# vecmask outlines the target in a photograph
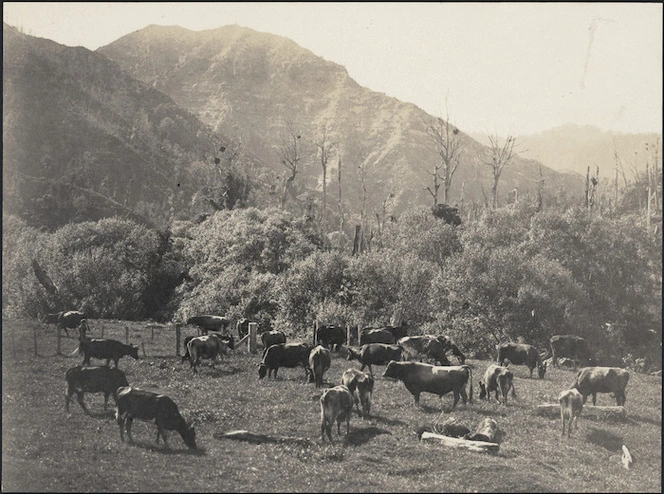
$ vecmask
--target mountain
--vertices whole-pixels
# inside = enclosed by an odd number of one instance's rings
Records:
[[[367,192],[369,214],[390,199],[395,213],[409,206],[431,204],[431,198],[424,188],[431,185],[430,171],[437,158],[427,138],[426,124],[432,117],[416,106],[360,86],[348,74],[344,67],[317,56],[288,39],[235,25],[197,32],[174,26],[151,25],[121,38],[97,51],[115,62],[134,77],[167,94],[177,103],[197,116],[201,121],[241,142],[283,179],[285,171],[278,153],[278,144],[288,133],[288,124],[301,138],[302,171],[296,179],[309,189],[322,190],[322,169],[315,145],[326,128],[328,138],[338,143],[329,168],[336,168],[340,156],[342,163],[344,197],[351,202],[352,211],[358,213],[363,193],[361,165]],[[481,202],[485,191],[488,196],[491,186],[491,168],[484,165],[486,147],[461,131],[459,136],[463,144],[461,163],[453,179],[449,202],[453,204],[463,200]],[[535,193],[540,177],[540,164],[532,159],[519,158],[504,170],[499,186],[500,202],[504,203],[510,190],[519,187],[519,197]],[[582,182],[578,176],[558,173],[542,166],[542,175],[551,194],[561,190],[581,198]],[[329,204],[337,205],[336,171],[330,170]]]
[[[121,215],[146,223],[188,209],[196,195],[218,173],[211,161],[221,145],[233,146],[228,138],[216,134],[189,112],[181,108],[167,95],[132,77],[108,58],[81,47],[67,47],[48,40],[26,35],[3,23],[3,211],[20,215],[32,225],[53,229],[70,221],[94,220],[106,216]]]

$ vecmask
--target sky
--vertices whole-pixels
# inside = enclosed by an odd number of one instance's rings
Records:
[[[662,132],[663,6],[659,3],[251,3],[219,2],[209,3],[145,2],[123,3],[53,3],[3,2],[3,21],[29,34],[70,46],[82,46],[94,50],[149,24],[176,25],[195,31],[235,24],[289,38],[315,54],[344,66],[352,78],[362,86],[414,104],[433,115],[448,118],[466,132],[517,136],[535,133],[565,124],[594,125],[604,130],[631,133]]]

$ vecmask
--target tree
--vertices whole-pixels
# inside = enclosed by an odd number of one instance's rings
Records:
[[[485,164],[492,168],[493,179],[492,188],[492,208],[497,209],[497,193],[498,185],[503,169],[510,164],[511,164],[516,156],[515,151],[516,138],[509,135],[501,146],[498,136],[489,136],[490,145],[487,149],[487,158]]]
[[[324,225],[327,201],[327,166],[330,156],[337,144],[337,143],[329,140],[327,124],[325,124],[320,131],[318,139],[315,144],[318,149],[318,153],[320,158],[323,174],[323,203],[321,215],[321,223]]]
[[[438,197],[439,189],[442,184],[443,192],[443,203],[447,205],[449,197],[449,191],[452,181],[453,176],[459,164],[461,153],[461,138],[459,128],[449,123],[449,113],[448,111],[445,120],[438,117],[434,118],[427,124],[426,131],[430,142],[433,146],[432,151],[438,155],[441,160],[433,164],[433,171],[429,172],[433,178],[433,191],[430,186],[425,188],[431,195],[433,199],[433,206],[438,205]]]
[[[284,208],[288,195],[295,196],[295,180],[297,175],[300,170],[301,148],[300,142],[301,134],[297,131],[292,121],[287,121],[287,135],[280,135],[280,139],[277,144],[278,150],[278,154],[282,164],[286,169],[288,174],[284,180],[284,188],[281,200],[281,209]]]

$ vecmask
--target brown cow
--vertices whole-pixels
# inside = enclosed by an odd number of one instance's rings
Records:
[[[314,381],[317,388],[323,386],[323,377],[325,372],[330,369],[331,362],[330,351],[322,346],[319,345],[312,349],[309,355],[309,366],[311,370],[310,382]]]
[[[507,396],[511,387],[512,397],[516,398],[513,382],[513,373],[505,367],[495,364],[491,364],[487,369],[484,375],[484,380],[479,380],[480,392],[479,399],[486,398],[489,402],[491,393],[495,391],[495,399],[500,404],[499,395],[499,390],[503,398],[503,403],[507,406]]]
[[[574,421],[575,429],[578,429],[578,419],[582,411],[584,402],[584,398],[578,390],[573,388],[561,392],[558,398],[560,404],[562,427],[562,435],[565,436],[565,427],[567,421],[567,428],[568,438],[571,434],[572,421]]]
[[[331,443],[332,442],[331,429],[332,425],[336,420],[338,428],[338,433],[340,436],[340,424],[345,418],[346,424],[346,436],[349,432],[349,424],[353,406],[353,397],[347,386],[340,385],[335,387],[325,390],[320,398],[321,414],[321,438],[324,443],[326,433]]]
[[[588,367],[580,370],[577,375],[573,388],[577,389],[583,396],[583,404],[585,404],[588,395],[592,394],[593,405],[596,405],[596,397],[597,393],[613,393],[615,397],[617,406],[623,406],[626,400],[626,387],[629,381],[629,372],[623,369],[615,367]]]

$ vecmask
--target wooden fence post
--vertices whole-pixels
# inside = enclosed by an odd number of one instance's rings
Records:
[[[58,324],[57,327],[57,338],[56,355],[61,355],[61,331],[60,324]],[[35,342],[36,340],[36,332],[35,334]],[[35,345],[36,347],[36,342]]]
[[[248,350],[252,353],[257,353],[257,335],[258,323],[249,323],[249,331]]]
[[[141,344],[143,356],[146,357],[145,347],[144,346],[144,342],[142,338],[141,340]]]
[[[351,337],[351,332],[350,325],[347,325],[346,328],[346,344],[349,345],[350,345]]]
[[[180,348],[181,332],[181,328],[180,324],[176,324],[176,356],[180,357]]]

